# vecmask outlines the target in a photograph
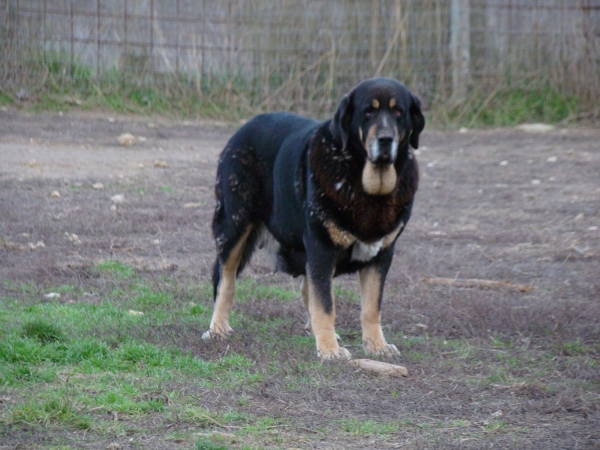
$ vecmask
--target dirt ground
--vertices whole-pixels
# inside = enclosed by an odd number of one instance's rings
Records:
[[[426,345],[421,350],[436,353],[439,360],[409,364],[410,378],[394,382],[403,388],[398,398],[390,399],[384,379],[341,377],[337,384],[309,395],[285,391],[277,378],[261,389],[271,394],[252,397],[255,410],[269,409],[275,397],[283,414],[308,426],[330,418],[333,412],[354,408],[361,417],[407,418],[426,423],[455,417],[482,424],[500,410],[507,432],[460,439],[448,436],[448,448],[598,448],[600,444],[600,172],[600,129],[571,126],[541,134],[512,129],[453,131],[425,129],[417,155],[422,177],[412,217],[396,248],[396,256],[385,287],[384,330],[391,335],[427,336],[433,339],[465,339],[471,347],[468,364],[450,350]],[[209,226],[214,204],[213,185],[218,154],[236,126],[229,124],[118,116],[102,113],[29,114],[10,109],[0,113],[0,279],[49,285],[95,283],[86,277],[85,268],[110,257],[125,262],[148,274],[163,273],[182,280],[208,280],[215,251]],[[501,286],[493,289],[437,285],[429,277],[490,280],[529,286],[527,293]],[[427,429],[398,435],[396,446],[381,444],[383,448],[447,448],[443,440],[429,440]],[[493,379],[499,351],[515,355],[517,366],[509,369],[516,382],[472,383],[477,379]],[[359,330],[359,305],[340,299],[337,323],[341,330]],[[272,274],[259,258],[245,273],[245,277],[285,286],[292,282],[287,277]],[[320,436],[301,448],[368,448],[367,441],[355,444]],[[526,365],[527,357],[536,358],[550,354],[552,370],[541,374]],[[178,344],[201,355],[197,340],[203,330],[183,333]],[[279,307],[260,303],[233,306],[247,314],[259,314]],[[132,148],[118,145],[117,136],[128,131],[138,138]],[[298,315],[297,331],[300,335],[304,321],[299,308],[273,313]],[[354,277],[343,277],[340,286],[357,291]],[[491,343],[511,342],[509,350]],[[122,193],[124,202],[110,200]],[[12,435],[10,443],[17,444],[20,437]],[[402,341],[394,343],[404,352]]]

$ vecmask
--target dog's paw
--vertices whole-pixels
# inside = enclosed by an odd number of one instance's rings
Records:
[[[400,352],[395,345],[391,344],[384,343],[374,346],[372,342],[363,342],[363,346],[366,353],[378,356],[387,357],[399,356]]]
[[[313,333],[310,321],[309,321],[305,324],[304,329],[304,331],[307,336],[314,336],[314,333]]]
[[[207,340],[215,340],[224,339],[228,337],[233,331],[232,327],[227,326],[227,330],[226,332],[222,332],[221,330],[214,329],[210,329],[203,333],[202,338],[202,339]]]
[[[333,348],[331,349],[323,350],[317,349],[317,355],[322,361],[335,360],[347,360],[351,359],[351,354],[346,348],[342,347]]]

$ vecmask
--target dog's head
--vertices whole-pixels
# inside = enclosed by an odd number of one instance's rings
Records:
[[[408,156],[408,145],[418,149],[419,136],[425,125],[420,102],[402,83],[392,79],[379,77],[366,80],[357,85],[341,100],[330,127],[334,138],[342,142],[342,147],[347,148],[355,142],[366,152],[365,168],[363,172],[363,186],[367,193],[377,195],[388,195],[395,187],[397,175],[393,165],[399,158],[404,159]]]

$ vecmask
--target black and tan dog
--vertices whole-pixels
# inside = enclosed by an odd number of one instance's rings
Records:
[[[334,276],[358,271],[360,277],[362,338],[366,352],[381,355],[399,354],[397,348],[385,341],[380,324],[383,285],[393,257],[395,243],[409,219],[418,182],[418,167],[409,146],[417,149],[419,136],[425,125],[419,102],[400,82],[387,78],[373,78],[358,84],[341,101],[333,119],[323,122],[287,113],[264,114],[251,119],[230,139],[221,155],[217,171],[216,190],[216,207],[212,226],[217,248],[217,257],[213,274],[215,305],[210,327],[203,338],[224,337],[230,333],[229,318],[235,293],[235,281],[257,246],[269,240],[276,255],[278,268],[295,276],[303,275],[302,295],[308,316],[306,330],[315,336],[318,355],[323,359],[349,358],[351,353],[338,345],[334,328],[335,314],[332,280]]]

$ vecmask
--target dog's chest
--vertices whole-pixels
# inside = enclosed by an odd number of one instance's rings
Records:
[[[389,247],[395,240],[404,227],[404,223],[402,220],[392,231],[376,241],[368,242],[363,242],[350,232],[342,229],[332,222],[326,222],[325,226],[332,241],[335,245],[342,247],[346,249],[351,248],[351,261],[367,262],[376,257],[382,249]]]
[[[360,241],[356,241],[352,246],[351,261],[356,261],[367,262],[376,257],[382,248],[383,243],[383,239],[370,244],[367,244]]]

